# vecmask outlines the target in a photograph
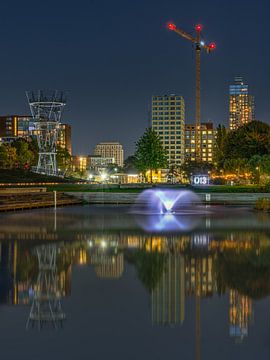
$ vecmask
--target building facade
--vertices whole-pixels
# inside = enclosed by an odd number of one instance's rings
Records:
[[[73,156],[72,157],[72,170],[75,171],[83,172],[87,170],[89,167],[89,156],[85,155],[75,155]]]
[[[34,130],[34,125],[31,116],[12,115],[8,115],[6,116],[0,116],[0,137],[3,138],[10,138],[15,137],[13,138],[22,137],[26,137],[30,136],[30,132]]]
[[[6,116],[0,116],[0,137],[3,143],[9,143],[19,138],[28,138],[29,136],[33,136],[37,135],[34,122],[32,117],[28,115],[25,116],[21,115],[8,115]],[[57,145],[64,149],[65,147],[70,154],[72,154],[71,131],[71,126],[67,124],[61,124],[60,125]]]
[[[115,158],[113,157],[102,157],[98,155],[90,155],[89,158],[89,162],[90,168],[95,168],[93,169],[99,168],[103,168],[115,163]]]
[[[211,163],[213,162],[213,149],[215,137],[215,130],[212,122],[207,123],[201,123],[199,133],[199,139],[200,157],[201,161]],[[191,124],[185,124],[185,161],[196,161],[195,152],[196,151],[195,144],[195,125]]]
[[[156,132],[158,134],[163,146],[167,153],[169,165],[181,165],[184,161],[184,149],[185,127],[185,103],[183,97],[179,95],[165,95],[161,96],[152,96],[152,110],[151,114],[152,120],[152,127]]]
[[[112,158],[114,159],[114,163],[118,165],[119,167],[123,167],[124,161],[124,153],[123,146],[118,142],[102,142],[98,144],[97,144],[94,150],[94,154],[95,156],[99,156],[103,158]]]
[[[72,151],[71,132],[71,127],[69,124],[65,124],[61,123],[59,129],[57,145],[63,149],[67,149],[67,150],[71,156],[72,155]]]
[[[252,121],[255,120],[255,114],[254,97],[249,94],[249,89],[247,84],[245,84],[242,77],[235,77],[234,83],[229,87],[230,104],[229,105],[229,124],[230,130],[234,130],[243,125]]]

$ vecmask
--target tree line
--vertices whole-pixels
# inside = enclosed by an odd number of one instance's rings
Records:
[[[36,166],[38,161],[38,153],[39,151],[37,141],[36,139],[31,137],[27,139],[19,138],[10,143],[0,144],[0,169],[17,169],[30,170],[32,166]],[[57,146],[57,161],[58,167],[63,171],[68,171],[71,166],[71,156],[67,149],[63,149]]]
[[[206,173],[210,171],[217,174],[232,173],[239,176],[246,173],[251,174],[254,182],[259,183],[261,180],[266,179],[270,176],[270,125],[259,121],[252,121],[232,131],[228,131],[223,125],[218,125],[215,139],[213,145],[213,163],[210,164],[205,162],[186,161],[179,167],[173,165],[169,169],[169,174],[176,175],[183,173],[188,177],[192,174],[197,173]],[[137,169],[145,176],[146,172],[150,171],[150,181],[152,181],[152,172],[162,168],[168,168],[168,164],[166,151],[163,147],[158,135],[153,129],[148,128],[137,142],[134,156],[128,158],[125,164],[125,169]]]

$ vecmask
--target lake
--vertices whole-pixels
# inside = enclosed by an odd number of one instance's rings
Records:
[[[207,206],[204,212],[181,215],[148,215],[131,213],[128,206],[94,206],[90,205],[28,211],[0,214],[0,334],[1,356],[4,360],[109,359],[195,359],[270,359],[270,216],[247,208]]]

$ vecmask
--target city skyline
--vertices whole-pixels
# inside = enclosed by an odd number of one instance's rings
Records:
[[[61,5],[61,1],[55,5],[54,15],[46,11],[37,16],[33,7],[26,8],[20,3],[11,13],[6,5],[1,5],[5,15],[4,24],[11,21],[16,24],[16,19],[24,17],[26,22],[4,31],[2,44],[3,50],[2,65],[1,114],[26,113],[28,104],[24,95],[25,90],[41,88],[54,88],[67,90],[69,94],[63,122],[70,124],[76,130],[73,134],[74,154],[84,153],[98,141],[118,141],[123,144],[128,156],[133,152],[135,142],[149,124],[148,113],[152,95],[156,93],[180,93],[186,101],[187,114],[186,123],[194,123],[194,82],[193,66],[194,60],[190,44],[181,42],[166,29],[166,21],[174,21],[188,31],[192,31],[192,26],[198,22],[203,23],[207,39],[217,42],[216,52],[206,60],[202,56],[202,122],[212,121],[215,125],[219,123],[228,124],[228,86],[235,75],[241,75],[247,80],[256,99],[256,113],[258,119],[267,122],[269,114],[267,100],[268,83],[263,80],[268,76],[267,60],[268,50],[260,47],[266,42],[268,25],[267,10],[269,6],[266,1],[260,1],[261,6],[253,7],[253,2],[249,1],[234,3],[234,12],[231,11],[231,2],[218,6],[209,1],[198,5],[194,12],[194,5],[180,4],[171,0],[165,3],[148,1],[147,5],[141,1],[131,4],[118,1],[112,5],[107,2],[107,10],[105,14],[101,4],[83,4],[74,8]],[[259,18],[261,22],[254,28],[248,25]],[[44,40],[40,46],[37,45],[40,38]],[[131,33],[129,29],[135,28],[135,32]],[[26,56],[18,56],[21,52]]]

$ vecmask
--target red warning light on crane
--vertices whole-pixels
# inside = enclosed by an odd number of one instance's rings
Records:
[[[202,30],[202,25],[201,24],[197,24],[195,27],[195,29],[198,33],[199,32]]]
[[[174,30],[176,29],[176,25],[172,23],[168,23],[167,27],[169,28],[167,29]]]
[[[209,44],[209,49],[213,50],[216,49],[216,44],[212,42],[212,43]]]

